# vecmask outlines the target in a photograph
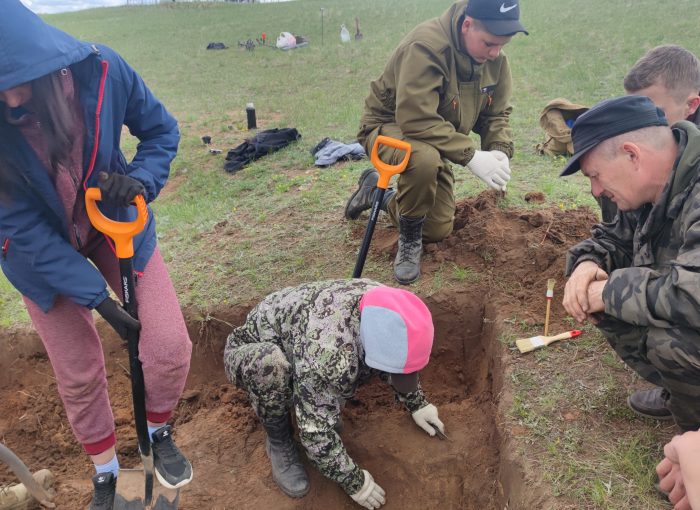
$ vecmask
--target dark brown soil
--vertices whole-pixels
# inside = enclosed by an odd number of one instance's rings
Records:
[[[459,204],[454,233],[442,243],[427,246],[423,269],[426,275],[447,261],[472,270],[480,277],[426,298],[436,324],[436,340],[431,362],[421,376],[428,398],[438,406],[450,440],[444,441],[428,437],[394,401],[391,390],[378,379],[363,387],[346,405],[342,437],[352,457],[371,472],[387,493],[387,509],[459,508],[464,509],[502,509],[505,498],[501,481],[504,440],[497,424],[497,403],[502,388],[499,346],[493,320],[515,314],[536,323],[541,319],[547,278],[556,278],[562,285],[565,249],[586,235],[595,218],[589,211],[564,211],[554,208],[533,211],[500,209],[496,193],[486,193]],[[187,387],[175,416],[176,441],[194,463],[195,480],[182,493],[180,509],[359,509],[341,490],[308,465],[313,490],[302,500],[289,499],[276,489],[264,449],[264,434],[247,402],[245,394],[228,383],[223,372],[222,351],[227,331],[243,321],[249,306],[211,311],[204,321],[186,311],[195,348]],[[5,331],[0,338],[0,440],[21,456],[33,471],[47,467],[57,476],[58,508],[84,508],[90,500],[92,466],[73,438],[57,393],[50,365],[34,333]],[[111,395],[115,415],[120,456],[124,467],[137,465],[126,354],[120,341],[102,324]],[[395,230],[377,229],[372,251],[395,251]],[[13,475],[0,465],[0,484],[14,481]],[[561,307],[555,299],[553,317],[565,317]],[[553,322],[552,331],[563,330],[563,323]]]

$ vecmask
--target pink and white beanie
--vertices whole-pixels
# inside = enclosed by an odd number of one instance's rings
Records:
[[[383,286],[371,289],[364,294],[360,301],[360,334],[365,352],[365,361],[368,366],[390,373],[399,374],[406,374],[419,371],[428,364],[434,336],[434,328],[430,311],[420,298],[407,290]]]

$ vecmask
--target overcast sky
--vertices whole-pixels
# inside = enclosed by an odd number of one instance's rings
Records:
[[[122,5],[126,3],[126,0],[21,0],[36,13],[44,14],[75,11],[77,10],[96,7]]]
[[[63,12],[67,12],[96,7],[107,7],[127,4],[127,0],[20,0],[26,5],[31,8],[34,12],[41,14],[47,14]],[[283,1],[289,0],[256,0],[261,3]]]

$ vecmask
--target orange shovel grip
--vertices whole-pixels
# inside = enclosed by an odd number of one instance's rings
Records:
[[[371,162],[379,173],[379,178],[376,187],[386,189],[388,188],[391,177],[404,171],[408,163],[411,152],[411,145],[404,141],[382,135],[377,137],[371,153]],[[388,146],[400,150],[405,151],[405,155],[402,161],[396,165],[390,165],[382,161],[379,156],[378,152],[380,145]]]
[[[101,190],[98,188],[88,188],[85,193],[86,207],[89,219],[94,227],[99,231],[113,239],[115,244],[117,257],[121,259],[132,257],[134,253],[133,244],[133,237],[140,233],[144,228],[148,219],[148,210],[145,200],[142,195],[137,195],[133,201],[137,208],[137,218],[131,222],[121,222],[112,220],[103,215],[97,206],[97,202],[101,200]]]

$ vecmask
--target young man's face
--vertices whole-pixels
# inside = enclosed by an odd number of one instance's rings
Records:
[[[698,100],[693,100],[699,96],[696,94],[691,95],[683,101],[679,101],[664,85],[657,84],[648,87],[631,93],[637,95],[649,97],[655,104],[655,105],[663,110],[670,126],[676,122],[687,119],[694,114],[698,107]]]
[[[4,91],[0,91],[0,101],[4,102],[8,107],[13,108],[26,104],[32,98],[32,89],[30,83],[26,83]]]
[[[474,25],[474,20],[467,16],[464,20],[461,29],[462,43],[464,48],[474,61],[480,64],[496,59],[500,54],[502,47],[512,39],[512,36],[497,36],[479,28]]]
[[[621,154],[611,159],[602,156],[599,151],[592,150],[581,158],[581,171],[590,181],[592,194],[596,197],[604,195],[616,204],[619,210],[624,211],[637,209],[650,200],[646,192],[647,185],[634,170],[634,165],[625,154]]]

